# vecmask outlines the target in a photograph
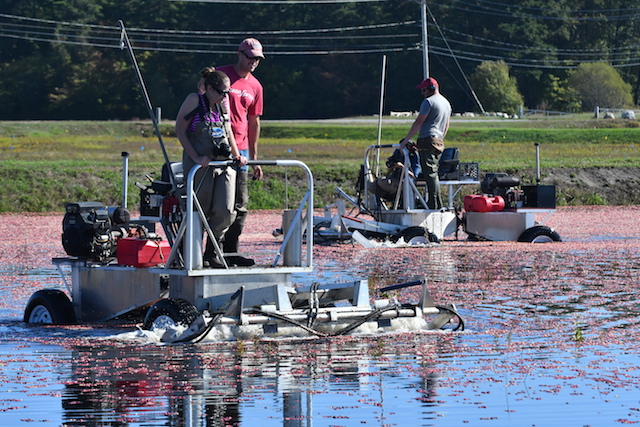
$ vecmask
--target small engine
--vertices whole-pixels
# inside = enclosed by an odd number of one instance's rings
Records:
[[[510,209],[522,206],[522,190],[517,188],[520,184],[519,178],[510,176],[505,173],[487,173],[484,178],[481,184],[481,189],[482,193],[494,196],[501,196],[504,200],[505,208]]]
[[[506,209],[523,208],[537,208],[554,209],[556,206],[555,198],[556,194],[556,189],[555,185],[520,185],[520,180],[505,173],[487,173],[484,178],[481,184],[481,191],[485,194],[493,196],[501,196],[504,200]]]
[[[108,209],[99,202],[75,202],[66,204],[66,211],[63,221],[62,243],[67,255],[99,261],[104,261],[115,255],[116,241],[125,232],[120,226],[129,222],[129,212],[125,209],[117,208],[110,214]]]

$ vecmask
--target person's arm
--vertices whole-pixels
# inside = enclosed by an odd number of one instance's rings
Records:
[[[184,100],[178,112],[175,126],[176,136],[183,147],[187,155],[196,163],[204,167],[208,166],[210,159],[206,156],[200,156],[191,143],[187,135],[187,131],[191,121],[184,117],[199,106],[199,99],[197,93],[191,93]]]
[[[249,156],[249,160],[258,160],[258,143],[260,135],[261,125],[260,120],[260,116],[254,115],[248,115],[248,140]],[[254,165],[253,170],[255,179],[261,180],[263,177],[263,173],[261,167],[258,165]]]
[[[230,146],[232,157],[235,160],[239,162],[240,166],[243,166],[247,164],[247,158],[241,155],[239,150],[237,144],[232,128],[231,122],[228,117],[224,112],[229,110],[229,99],[227,94],[220,104],[218,104],[219,110],[223,116],[226,116],[224,123],[225,132]]]
[[[239,162],[240,166],[243,166],[247,164],[247,160],[246,157],[240,155],[239,149],[238,149],[234,134],[232,132],[230,123],[225,124],[227,137],[231,150],[232,158]]]
[[[443,132],[443,138],[445,137],[448,131],[450,123],[450,117],[448,117],[447,120],[444,131]]]
[[[419,114],[409,130],[406,136],[402,140],[400,144],[400,149],[404,149],[407,140],[410,139],[419,131],[427,116],[424,114]]]

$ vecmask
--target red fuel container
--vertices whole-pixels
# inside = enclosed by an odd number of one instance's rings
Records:
[[[496,212],[504,210],[505,204],[504,199],[500,196],[496,196],[472,195],[467,195],[464,199],[464,207],[465,211],[470,212]]]
[[[169,256],[171,248],[168,242],[164,240],[157,241],[137,238],[135,237],[126,237],[118,240],[116,254],[119,265],[138,267],[150,267],[165,263]]]

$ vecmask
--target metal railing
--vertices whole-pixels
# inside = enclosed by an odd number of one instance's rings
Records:
[[[380,208],[379,206],[370,206],[371,199],[370,194],[376,197],[374,204],[378,204],[377,196],[367,187],[370,179],[376,179],[385,175],[380,168],[384,162],[380,158],[380,151],[384,148],[398,148],[401,144],[387,144],[383,145],[372,145],[368,146],[365,152],[364,165],[364,181],[363,198],[365,206],[370,212]],[[392,209],[414,209],[416,198],[426,207],[426,202],[409,174],[409,169],[410,161],[407,148],[403,149],[404,165],[398,190],[393,201]],[[402,197],[402,194],[408,194],[408,197]]]
[[[198,200],[194,186],[195,173],[203,166],[197,164],[188,172],[186,186],[185,214],[179,229],[166,266],[170,268],[182,247],[184,262],[184,268],[188,271],[203,269],[202,239],[204,227],[208,236],[211,240],[222,263],[228,268],[224,259],[223,254],[207,222],[203,211]],[[257,165],[266,166],[299,167],[307,174],[307,189],[298,207],[290,227],[287,231],[271,267],[276,267],[285,252],[293,240],[292,237],[295,230],[301,230],[297,226],[303,223],[306,234],[306,258],[302,263],[301,267],[311,267],[313,263],[313,175],[305,163],[295,160],[259,160],[247,162],[249,166]],[[217,167],[229,167],[233,165],[234,161],[211,161],[208,166]],[[302,213],[306,204],[306,224]],[[299,247],[300,253],[303,247]]]

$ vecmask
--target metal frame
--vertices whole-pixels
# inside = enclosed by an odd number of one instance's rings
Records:
[[[186,212],[164,269],[162,269],[164,274],[196,275],[221,274],[228,269],[220,269],[210,270],[202,268],[202,254],[200,250],[201,246],[202,226],[209,227],[204,220],[194,188],[194,178],[196,173],[201,166],[197,165],[187,174],[186,193]],[[300,167],[307,175],[307,190],[297,209],[293,222],[284,238],[271,267],[276,267],[290,245],[294,244],[292,237],[297,225],[304,222],[302,214],[306,203],[306,212],[307,218],[313,218],[313,175],[305,163],[295,160],[276,160],[272,161],[249,161],[249,165],[279,166],[286,167]],[[307,237],[306,256],[298,271],[310,271],[313,265],[313,221],[306,221],[305,229]],[[171,268],[171,264],[176,258],[181,248],[180,242],[184,242],[185,251],[184,256],[184,271]],[[211,161],[208,166],[217,167],[233,166],[233,161]],[[210,237],[214,236],[209,228],[207,231]],[[239,269],[233,269],[234,275]],[[252,272],[257,270],[253,267]]]
[[[360,212],[372,215],[373,220],[352,217],[345,214],[343,205],[337,204],[338,210],[337,215],[331,216],[331,209],[325,208],[325,217],[315,217],[314,224],[326,223],[331,218],[331,227],[336,233],[323,232],[322,237],[328,239],[341,239],[350,235],[346,230],[353,231],[373,232],[380,234],[392,236],[409,227],[420,226],[426,229],[440,239],[446,235],[453,234],[457,228],[457,216],[451,208],[443,210],[435,210],[416,208],[416,199],[426,207],[425,199],[416,185],[410,177],[408,167],[403,168],[403,173],[400,186],[391,207],[379,201],[377,196],[367,188],[371,177],[377,178],[382,175],[380,168],[380,150],[384,148],[397,148],[401,144],[376,144],[366,147],[364,158],[364,186],[361,200],[355,200],[339,188],[336,188],[337,196],[351,202]],[[404,149],[404,164],[409,165],[408,150]],[[401,197],[408,194],[408,197]]]

